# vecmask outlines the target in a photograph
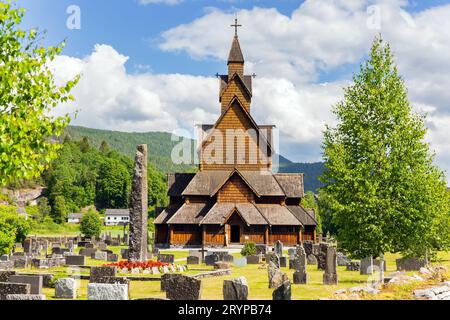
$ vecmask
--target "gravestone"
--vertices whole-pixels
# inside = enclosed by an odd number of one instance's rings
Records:
[[[3,283],[0,283],[0,300],[5,300],[7,295],[12,294],[30,294],[30,284],[20,283],[10,283],[12,282],[5,283],[1,282]]]
[[[237,267],[243,267],[247,265],[247,261],[246,257],[242,257],[242,258],[237,259],[234,261],[234,265]]]
[[[84,248],[80,250],[79,254],[85,256],[90,257],[98,250],[95,248]]]
[[[107,252],[99,251],[98,251],[94,253],[94,259],[97,260],[101,260],[106,261],[107,259]]]
[[[305,252],[307,256],[310,255],[314,254],[313,251],[313,242],[309,240],[307,240],[303,242],[303,245]]]
[[[328,246],[327,249],[326,260],[325,271],[323,277],[323,283],[326,285],[337,285],[338,283],[337,266],[337,259],[336,250],[334,247]]]
[[[421,267],[422,268],[426,267],[426,262],[427,261],[416,258],[403,258],[399,259],[396,259],[396,263],[397,271],[419,271]]]
[[[351,262],[351,259],[349,258],[341,252],[337,252],[337,265],[340,266],[347,266],[348,263]]]
[[[277,288],[284,281],[288,278],[286,274],[281,272],[279,268],[278,269],[274,263],[270,261],[268,266],[268,270],[269,288]]]
[[[9,280],[11,276],[16,274],[16,271],[0,271],[0,282],[10,282]]]
[[[280,285],[273,291],[272,295],[272,299],[275,300],[291,300],[291,285],[289,279],[288,279],[284,281],[283,281],[281,285]]]
[[[287,267],[287,257],[285,256],[280,256],[279,259],[280,267]]]
[[[33,240],[30,238],[26,238],[23,243],[23,249],[25,254],[31,254],[32,252],[32,244]]]
[[[246,256],[247,264],[259,264],[260,262],[260,256],[258,255],[248,255],[250,256]]]
[[[84,266],[85,264],[85,256],[83,255],[67,255],[65,258],[65,264],[71,266]]]
[[[279,240],[277,240],[274,245],[274,251],[275,253],[278,257],[282,257],[283,255],[283,243]]]
[[[14,268],[14,264],[15,264],[13,260],[8,260],[10,261],[0,261],[0,270],[10,270]]]
[[[128,284],[120,284],[98,283],[88,283],[88,300],[129,300],[128,288]]]
[[[118,254],[111,253],[107,253],[107,261],[110,262],[116,262],[120,259],[119,258]]]
[[[95,248],[95,245],[93,243],[87,242],[89,243],[85,243],[85,247],[86,249],[90,249]]]
[[[319,246],[319,250],[318,254],[315,254],[317,261],[318,270],[325,270],[326,266],[327,247],[328,249],[329,245],[326,243],[320,243]],[[314,245],[313,247],[313,252],[314,250]]]
[[[360,274],[363,275],[371,275],[373,272],[373,259],[372,257],[368,257],[360,260]]]
[[[161,292],[165,292],[166,291],[165,286],[166,288],[166,282],[174,277],[179,276],[178,274],[174,274],[166,273],[168,274],[163,274],[161,277],[161,284],[160,288]]]
[[[127,260],[128,260],[129,256],[129,250],[127,249],[122,249],[121,252],[122,259]]]
[[[214,263],[214,269],[230,269],[231,267],[232,266],[228,263],[221,261],[219,261]]]
[[[224,280],[223,283],[223,299],[226,300],[247,300],[248,298],[248,285],[247,281],[245,277],[239,277],[239,278],[228,280]]]
[[[233,263],[234,261],[234,256],[229,254],[225,254],[220,257],[221,259],[221,261],[225,262],[229,262]]]
[[[138,145],[135,157],[134,175],[133,176],[131,197],[130,210],[130,236],[128,258],[131,261],[138,261],[143,262],[147,260],[148,248],[148,234],[147,227],[148,205],[147,165],[148,160],[147,151],[147,145]]]
[[[190,265],[196,265],[200,264],[200,260],[201,258],[197,256],[188,256],[187,259],[187,264]]]
[[[69,299],[76,299],[77,295],[77,289],[76,280],[72,278],[59,278],[55,283],[55,296],[56,298]]]
[[[296,249],[294,248],[290,248],[289,247],[288,252],[289,259],[292,259],[293,260],[296,253]]]
[[[117,267],[113,266],[92,266],[90,270],[90,283],[105,283],[106,279],[104,278],[116,277],[117,271]]]
[[[8,294],[5,300],[46,300],[46,296],[42,294]]]
[[[183,275],[176,275],[178,276],[168,279],[165,284],[166,298],[173,300],[201,300],[201,293],[202,289],[201,280],[191,277]]]
[[[374,270],[378,270],[379,272],[381,264],[381,260],[377,259],[374,259],[373,262],[374,266]],[[383,267],[385,272],[387,267],[386,260],[384,260]]]
[[[294,262],[294,267],[295,271],[293,275],[293,283],[296,284],[307,284],[307,279],[306,258],[306,254],[304,249],[302,246],[298,246],[297,248],[295,257]]]
[[[0,256],[0,261],[9,261],[9,255],[5,254],[4,254]]]
[[[159,262],[168,263],[174,263],[174,255],[172,254],[159,254],[157,259],[158,259]]]
[[[8,282],[17,283],[30,284],[30,294],[42,294],[43,280],[42,276],[38,275],[33,275],[35,276],[29,275],[19,275],[15,274],[17,275],[11,275]]]
[[[219,261],[219,257],[215,254],[210,254],[205,257],[205,264],[208,266],[214,266],[215,263]]]
[[[275,253],[271,252],[266,254],[266,263],[269,264],[270,264],[271,261],[278,269],[280,266],[280,262],[279,255],[278,257]]]

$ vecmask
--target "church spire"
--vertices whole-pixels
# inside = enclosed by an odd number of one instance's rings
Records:
[[[244,63],[244,58],[241,50],[237,33],[237,28],[243,26],[240,24],[238,24],[237,16],[236,15],[235,22],[235,23],[229,26],[236,28],[235,29],[235,33],[232,44],[231,49],[229,53],[228,60],[228,64],[233,63]]]

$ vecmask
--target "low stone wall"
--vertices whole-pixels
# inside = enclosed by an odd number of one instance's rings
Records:
[[[195,275],[191,276],[194,278],[199,279],[208,277],[212,277],[230,275],[232,270],[233,269],[218,269],[220,270],[216,270],[208,272],[202,273]]]
[[[413,293],[414,297],[418,299],[431,300],[450,300],[450,282],[444,282],[442,285],[425,289],[415,290]]]

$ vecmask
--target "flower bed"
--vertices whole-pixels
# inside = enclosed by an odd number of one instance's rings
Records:
[[[139,269],[150,269],[154,267],[158,267],[157,268],[165,266],[169,266],[169,263],[166,263],[157,261],[149,260],[145,262],[132,262],[125,260],[123,260],[116,263],[107,264],[104,266],[115,266],[121,269],[126,269],[130,270],[138,268]]]

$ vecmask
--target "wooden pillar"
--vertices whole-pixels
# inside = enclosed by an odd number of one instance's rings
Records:
[[[313,241],[316,242],[317,242],[316,235],[316,227],[314,228],[313,237]]]
[[[168,225],[167,236],[167,243],[170,247],[171,244],[172,238],[172,229],[171,225]]]
[[[298,238],[298,244],[302,244],[303,240],[302,238],[302,234],[303,226],[301,226],[299,227]]]
[[[265,244],[268,245],[269,243],[269,227],[267,224],[265,232]]]
[[[206,226],[204,225],[202,225],[202,246],[204,246],[206,241]]]

